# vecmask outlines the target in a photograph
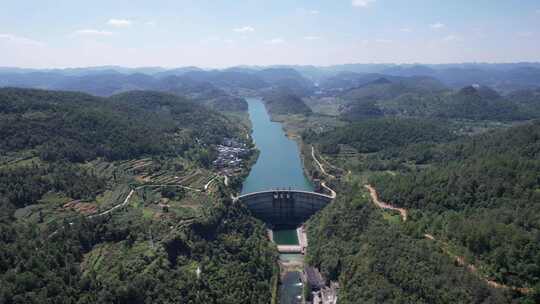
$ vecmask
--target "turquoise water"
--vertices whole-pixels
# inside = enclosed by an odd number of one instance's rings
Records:
[[[298,234],[296,230],[297,229],[288,229],[286,230],[274,230],[273,233],[273,241],[278,245],[299,245]]]
[[[257,161],[243,185],[242,194],[279,188],[289,188],[297,190],[313,191],[313,186],[304,174],[303,167],[300,157],[300,153],[297,143],[287,138],[280,123],[272,122],[261,99],[257,98],[248,98],[249,113],[253,129],[252,137],[260,153]],[[286,272],[281,282],[279,304],[292,304],[301,303],[302,287],[300,280],[300,272]],[[275,243],[285,245],[298,245],[298,239],[296,230],[273,230]],[[299,255],[282,255],[281,259],[292,261],[302,261],[303,257]]]
[[[272,122],[261,99],[257,98],[248,98],[249,113],[253,128],[253,132],[252,136],[255,143],[260,152],[259,158],[245,181],[243,185],[242,194],[279,188],[291,188],[297,190],[313,191],[313,187],[308,179],[305,177],[297,143],[287,138],[280,123]]]

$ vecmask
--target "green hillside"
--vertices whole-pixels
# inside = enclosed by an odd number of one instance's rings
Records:
[[[99,98],[84,94],[49,91],[16,89],[1,89],[0,94],[0,249],[0,303],[267,303],[271,295],[271,285],[275,277],[276,252],[267,240],[264,226],[252,218],[243,206],[231,202],[229,189],[223,187],[209,166],[215,146],[223,141],[224,137],[245,138],[245,131],[225,117],[202,106],[173,95],[153,92],[128,92],[108,98]]]
[[[384,149],[400,147],[407,145],[422,143],[428,143],[445,142],[456,138],[450,131],[446,123],[426,120],[384,118],[382,119],[372,119],[352,124],[319,134],[307,131],[302,138],[308,142],[316,142],[322,152],[332,154],[340,153],[339,149],[340,145],[347,145],[352,147],[361,153],[371,153],[380,151]]]
[[[532,287],[540,283],[540,249],[538,239],[540,231],[540,222],[537,215],[540,211],[540,181],[537,176],[540,169],[540,123],[536,122],[504,131],[494,132],[464,140],[431,148],[431,160],[427,161],[428,167],[424,170],[413,171],[395,175],[380,175],[370,180],[380,191],[383,199],[393,204],[414,210],[414,223],[410,225],[411,229],[424,230],[450,242],[465,256],[472,262],[482,266],[482,272],[500,282],[511,286]]]
[[[313,111],[306,105],[302,99],[296,95],[292,93],[287,89],[282,88],[273,90],[265,94],[263,100],[269,112],[273,115],[296,114],[309,114]]]

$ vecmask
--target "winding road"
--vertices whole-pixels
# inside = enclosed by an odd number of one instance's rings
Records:
[[[313,145],[312,147],[312,157],[313,159],[319,167],[322,173],[326,175],[335,179],[336,177],[334,175],[327,173],[323,166],[316,157],[315,154],[315,149]]]

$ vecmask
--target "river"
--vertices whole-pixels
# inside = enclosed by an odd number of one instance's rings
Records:
[[[297,143],[286,137],[280,123],[272,122],[263,103],[260,98],[247,98],[249,109],[249,114],[253,130],[252,137],[260,153],[258,160],[252,168],[248,177],[243,183],[242,194],[278,188],[289,188],[297,190],[313,191],[313,186],[305,176],[299,150]],[[300,280],[300,272],[286,272],[282,278],[282,284],[280,288],[280,304],[292,304],[301,303],[302,287]],[[289,245],[295,245],[299,242],[295,230],[276,230],[274,234],[274,239],[278,244]],[[281,259],[303,259],[302,255],[284,255]]]

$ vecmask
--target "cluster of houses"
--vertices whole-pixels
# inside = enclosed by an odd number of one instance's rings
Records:
[[[216,160],[213,161],[213,165],[218,169],[229,168],[237,168],[241,166],[242,162],[242,157],[248,155],[250,150],[245,143],[242,143],[233,138],[225,138],[222,144],[217,146],[218,155]]]

